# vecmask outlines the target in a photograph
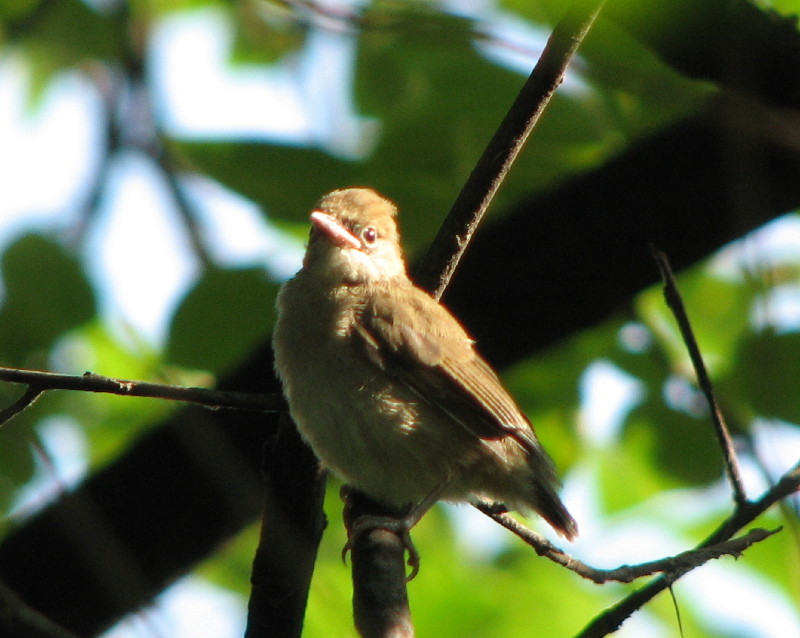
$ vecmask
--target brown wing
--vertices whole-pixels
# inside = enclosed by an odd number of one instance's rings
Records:
[[[439,408],[468,432],[481,439],[496,439],[508,437],[516,441],[527,454],[529,464],[534,471],[531,483],[535,493],[533,506],[558,532],[571,540],[577,533],[577,525],[556,494],[555,487],[558,483],[551,460],[540,445],[529,421],[511,397],[487,362],[478,355],[470,338],[452,315],[424,292],[409,284],[390,290],[371,290],[367,302],[357,315],[354,332],[365,354],[372,362],[427,402]]]
[[[411,285],[404,285],[390,290],[380,290],[370,296],[357,321],[355,331],[369,359],[426,401],[440,408],[477,437],[491,439],[511,436],[533,456],[540,458],[543,454],[529,421],[511,397],[487,362],[478,355],[469,336],[448,311],[424,292]]]

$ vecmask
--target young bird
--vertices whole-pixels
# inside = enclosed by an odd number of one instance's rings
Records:
[[[451,501],[474,501],[477,497],[501,503],[512,510],[537,512],[561,535],[572,540],[578,528],[556,493],[557,481],[551,460],[541,446],[530,423],[487,362],[476,352],[473,341],[449,311],[409,280],[401,250],[394,205],[369,188],[350,188],[325,194],[311,214],[312,227],[302,269],[282,287],[278,297],[278,318],[273,337],[275,365],[295,423],[322,463],[349,485],[389,507],[418,506],[424,510],[439,498]]]

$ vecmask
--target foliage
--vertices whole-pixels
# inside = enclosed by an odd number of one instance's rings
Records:
[[[189,175],[213,181],[256,203],[270,227],[304,233],[309,208],[323,192],[349,184],[371,185],[399,203],[405,243],[412,258],[425,248],[523,80],[518,67],[535,63],[530,39],[516,45],[516,30],[498,28],[503,21],[546,32],[563,12],[563,1],[501,2],[496,9],[448,11],[452,3],[373,1],[362,9],[294,3],[180,1],[84,2],[80,0],[33,0],[0,6],[4,59],[20,58],[29,81],[28,112],[31,118],[45,106],[48,87],[64,73],[78,72],[111,109],[93,116],[91,127],[109,133],[94,153],[96,167],[114,165],[123,150],[144,156],[188,193],[193,187]],[[591,503],[576,504],[587,523],[576,551],[605,566],[675,553],[700,541],[726,514],[721,458],[681,340],[657,286],[645,290],[601,324],[537,353],[527,353],[504,374],[571,489]],[[269,333],[279,276],[262,274],[262,261],[234,265],[211,259],[173,302],[169,327],[158,343],[151,343],[133,326],[124,327],[103,305],[85,229],[100,226],[108,175],[102,168],[77,188],[52,227],[3,239],[0,356],[4,365],[78,372],[87,369],[119,377],[208,384],[231,370]],[[613,160],[649,136],[701,111],[725,89],[680,73],[613,20],[600,20],[579,54],[580,58],[494,203],[490,223],[498,223],[517,202],[560,186]],[[435,510],[414,533],[423,557],[422,574],[409,587],[419,636],[569,636],[636,586],[593,586],[540,559],[507,535],[493,536],[493,548],[475,552],[449,509]],[[751,472],[753,495],[776,466],[758,467],[771,422],[800,458],[797,433],[800,338],[796,326],[754,321],[779,286],[796,286],[800,258],[796,252],[751,269],[746,262],[721,276],[718,256],[681,274],[680,284],[698,339]],[[307,87],[328,79],[303,105],[314,115],[308,132],[291,142],[279,136],[181,134],[156,94],[159,74],[152,35],[164,21],[199,15],[232,29],[227,69],[279,69]],[[144,431],[154,427],[173,410],[160,402],[64,394],[50,397],[0,430],[0,504],[9,516],[26,486],[51,474],[42,451],[44,422],[67,417],[87,443],[91,470],[112,462]],[[327,497],[328,525],[311,591],[305,635],[351,636],[349,575],[339,559],[344,539],[335,484]],[[762,526],[786,525],[787,530],[750,551],[736,565],[729,559],[714,567],[720,579],[752,577],[783,604],[800,599],[796,504],[765,514]],[[605,437],[593,430],[585,383],[600,361],[636,388],[619,406],[619,419]],[[202,576],[245,595],[255,539],[252,528],[198,570]],[[693,585],[675,587],[685,636],[763,635],[715,623]],[[678,635],[672,602],[662,596],[622,635]],[[139,90],[152,102],[141,112],[120,107]],[[496,295],[513,295],[515,274],[497,285]],[[16,389],[0,386],[3,405],[13,402]],[[144,144],[131,131],[138,126],[153,128]],[[528,251],[536,251],[536,237],[519,237]],[[32,189],[47,183],[48,175],[34,175]],[[785,1],[775,6],[785,13],[798,7]],[[337,71],[334,54],[353,75]],[[498,61],[513,52],[516,67]],[[185,240],[196,230],[186,223]],[[676,501],[693,507],[671,509]]]

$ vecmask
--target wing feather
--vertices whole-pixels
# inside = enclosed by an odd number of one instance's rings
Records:
[[[514,438],[531,456],[540,457],[542,452],[530,423],[487,362],[476,352],[473,342],[462,327],[448,311],[423,291],[410,285],[384,291],[373,291],[356,320],[355,332],[368,359],[380,367],[388,374],[409,388],[419,397],[443,410],[462,426],[479,438],[485,439]]]

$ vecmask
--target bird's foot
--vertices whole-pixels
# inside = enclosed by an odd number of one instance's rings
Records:
[[[376,529],[388,530],[398,536],[409,556],[407,563],[411,569],[410,573],[405,577],[407,582],[413,580],[419,572],[420,556],[410,536],[410,531],[419,519],[413,516],[398,518],[385,516],[361,515],[353,523],[349,531],[349,538],[342,551],[342,559],[345,560],[348,552],[352,550],[355,543],[359,537]]]

